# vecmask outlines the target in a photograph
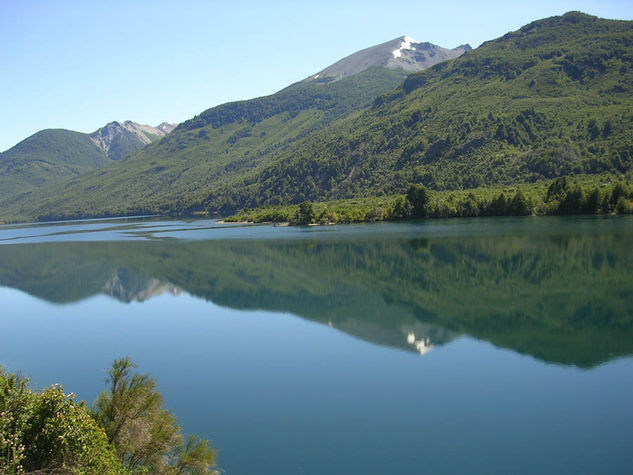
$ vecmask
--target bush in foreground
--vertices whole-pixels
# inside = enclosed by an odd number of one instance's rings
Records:
[[[123,467],[115,456],[114,447],[110,444],[104,431],[91,416],[84,404],[75,402],[73,394],[65,395],[61,386],[55,385],[38,392],[31,391],[27,386],[28,380],[20,378],[14,374],[8,374],[0,369],[0,473],[25,473],[34,472],[57,473],[124,473]]]
[[[114,361],[108,373],[108,388],[97,398],[91,412],[83,402],[76,402],[73,394],[66,395],[60,385],[54,385],[41,391],[34,391],[28,388],[28,380],[0,369],[0,473],[17,474],[34,472],[43,473],[103,473],[114,474],[137,473],[164,473],[168,474],[197,473],[212,473],[215,462],[215,452],[206,441],[191,435],[184,439],[174,416],[162,407],[162,397],[156,387],[156,382],[147,375],[141,375],[134,372],[135,365],[126,357]]]

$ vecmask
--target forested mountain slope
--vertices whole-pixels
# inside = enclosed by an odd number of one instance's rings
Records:
[[[6,206],[16,200],[20,200],[32,190],[47,188],[47,193],[55,193],[55,187],[66,180],[106,166],[119,159],[144,147],[148,144],[163,137],[176,127],[172,124],[163,123],[156,127],[138,124],[130,120],[122,123],[112,122],[90,134],[61,129],[48,129],[37,132],[0,155],[0,205]]]
[[[363,114],[349,118],[307,138],[280,154],[274,164],[255,171],[218,189],[198,203],[204,209],[224,211],[246,206],[380,194],[402,193],[410,183],[421,183],[433,189],[472,188],[489,184],[527,182],[569,174],[611,172],[630,172],[633,156],[633,22],[605,20],[572,11],[564,16],[537,21],[469,52],[455,60],[442,63],[407,78],[402,87],[377,99]]]
[[[228,181],[239,179],[250,171],[264,168],[291,144],[332,123],[372,104],[376,97],[402,84],[407,73],[390,60],[382,58],[385,54],[393,58],[393,51],[378,46],[378,52],[372,56],[376,65],[369,63],[359,73],[349,75],[343,79],[328,77],[317,80],[311,78],[294,84],[270,96],[224,104],[207,110],[182,124],[166,137],[137,153],[110,166],[68,182],[52,196],[34,192],[9,211],[14,215],[35,218],[45,215],[60,216],[78,216],[172,211],[189,212],[198,207],[189,205],[199,197],[205,197]],[[429,54],[460,55],[467,47],[460,47],[454,51],[423,44],[425,48],[405,58],[410,65],[420,61],[419,69],[431,63]],[[390,64],[381,67],[382,61]]]
[[[105,166],[111,162],[107,155],[92,142],[87,134],[61,129],[46,129],[34,134],[0,155],[0,204],[16,194],[23,192],[33,187],[40,186],[46,183],[58,183],[70,177],[77,176],[88,171]]]
[[[564,175],[605,173],[616,175],[630,174],[633,156],[633,22],[605,20],[573,11],[564,15],[536,21],[450,61],[443,62],[405,78],[402,70],[374,67],[342,79],[301,81],[271,96],[217,106],[178,126],[170,135],[127,158],[66,183],[54,196],[34,192],[9,211],[15,215],[38,218],[154,213],[228,213],[241,208],[262,205],[402,193],[414,182],[436,190],[467,189],[486,185],[527,183]]]

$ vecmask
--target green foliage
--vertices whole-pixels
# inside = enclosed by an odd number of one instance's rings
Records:
[[[398,85],[404,78],[403,72],[373,67],[359,74],[348,77],[343,80],[324,84],[319,82],[298,82],[272,95],[249,100],[233,102],[214,107],[183,123],[175,130],[195,130],[210,126],[215,129],[237,122],[242,123],[255,124],[277,115],[282,111],[290,118],[294,118],[302,111],[313,108],[324,112],[328,122],[370,103],[380,94]]]
[[[17,198],[23,198],[26,193],[36,190],[44,185],[55,186],[68,179],[105,166],[112,163],[105,153],[92,142],[89,135],[72,131],[60,129],[48,129],[39,132],[21,142],[10,149],[0,154],[0,205],[7,205]]]
[[[118,457],[127,469],[134,473],[183,473],[187,470],[193,470],[197,473],[210,473],[210,467],[215,464],[215,453],[210,447],[207,441],[189,437],[184,445],[174,416],[168,411],[162,408],[162,397],[156,387],[155,381],[147,375],[132,373],[136,366],[127,358],[114,360],[108,375],[109,388],[100,394],[94,404],[93,413],[96,420],[104,429],[109,441],[114,445]]]
[[[147,376],[132,373],[133,363],[127,358],[114,361],[109,374],[110,391],[104,391],[95,402],[93,414],[81,403],[76,403],[72,394],[66,395],[58,384],[37,392],[29,390],[27,380],[0,370],[0,472],[9,474],[32,473],[162,473],[171,474],[194,473],[212,473],[215,462],[215,452],[206,441],[190,435],[184,442],[174,416],[162,408],[162,399],[154,381]]]
[[[633,214],[633,199],[621,196],[616,203],[615,210],[616,214]]]
[[[44,390],[34,401],[31,423],[25,433],[24,441],[26,446],[24,467],[28,472],[53,467],[57,469],[88,473],[122,471],[118,462],[113,455],[111,447],[102,430],[91,417],[84,405],[75,403],[73,395],[68,396],[64,394],[61,386],[54,386]]]
[[[310,201],[305,201],[297,207],[297,211],[292,222],[294,224],[301,225],[305,225],[310,224],[314,221],[315,215],[313,205]]]
[[[182,440],[175,448],[173,454],[174,464],[169,469],[171,472],[179,474],[185,473],[198,474],[209,472],[209,467],[215,466],[215,450],[213,450],[207,440],[197,438],[195,435],[188,435],[186,440]]]
[[[33,472],[56,473],[123,473],[123,468],[117,460],[104,432],[92,418],[83,404],[75,403],[73,395],[66,395],[60,386],[53,386],[40,392],[34,392],[28,389],[27,380],[18,378],[15,374],[8,374],[0,368],[0,473],[29,473]]]
[[[381,97],[372,107],[302,139],[284,151],[264,170],[257,170],[209,195],[205,204],[208,209],[222,211],[233,206],[254,206],[273,203],[269,195],[287,203],[297,203],[305,199],[320,201],[347,197],[391,195],[405,192],[411,184],[421,184],[433,190],[463,190],[486,186],[515,185],[570,175],[608,173],[618,177],[632,169],[633,83],[633,22],[604,20],[577,13],[538,21],[483,45],[457,58],[408,77],[402,87]]]
[[[33,397],[32,393],[27,389],[27,381],[14,374],[8,374],[0,367],[0,473],[22,473],[26,450],[24,438],[24,432],[28,428]]]
[[[621,182],[613,183],[610,177],[594,177],[575,178],[563,177],[553,180],[547,187],[545,182],[515,186],[481,188],[470,190],[433,192],[420,185],[410,185],[406,195],[376,198],[343,200],[313,204],[318,223],[326,224],[368,221],[372,222],[427,217],[437,218],[491,216],[506,216],[591,214],[631,214],[631,204],[633,200],[633,186]],[[254,222],[287,221],[291,224],[307,224],[314,220],[305,218],[301,223],[297,219],[301,212],[297,206],[281,206],[250,209],[224,219],[228,222]]]
[[[425,217],[426,213],[426,207],[428,203],[429,199],[429,194],[426,188],[422,185],[411,185],[407,191],[406,196],[406,200],[410,203],[411,207],[411,218],[420,218]]]
[[[43,219],[64,217],[157,214],[193,215],[210,211],[205,203],[209,194],[229,183],[242,189],[246,172],[264,169],[293,143],[332,123],[339,118],[353,113],[371,104],[375,97],[399,85],[405,77],[404,71],[381,68],[370,68],[362,73],[330,83],[299,82],[271,96],[217,106],[182,124],[167,136],[131,156],[118,160],[109,166],[65,183],[64,187],[24,195],[9,208],[0,210],[3,217],[26,217]],[[222,200],[222,207],[233,210],[248,206],[248,197],[240,193]],[[263,192],[272,204],[281,204],[285,199],[273,189]]]
[[[509,206],[509,214],[517,216],[523,216],[532,214],[532,207],[521,189],[519,189],[514,196]]]
[[[395,200],[393,210],[387,216],[388,218],[397,220],[400,219],[406,219],[411,216],[412,211],[411,204],[404,196],[400,196]]]
[[[332,201],[331,202],[303,204],[304,211],[300,211],[300,205],[291,205],[271,206],[244,210],[223,220],[227,222],[249,222],[253,223],[274,222],[287,222],[291,224],[300,224],[298,220],[299,216],[303,217],[301,224],[319,223],[324,224],[347,223],[369,221],[380,221],[390,219],[403,219],[408,217],[410,213],[410,204],[406,203],[406,214],[400,218],[393,216],[393,209],[400,197],[382,197],[380,198],[368,198]],[[310,204],[313,208],[310,213]]]
[[[633,191],[630,186],[619,182],[612,186],[611,190],[607,189],[603,191],[597,187],[584,187],[567,179],[567,177],[561,177],[553,182],[549,187],[544,200],[546,212],[550,214],[590,214],[609,213],[630,214],[631,210],[626,206],[626,202],[633,198]]]

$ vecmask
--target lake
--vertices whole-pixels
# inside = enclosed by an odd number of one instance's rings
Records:
[[[39,388],[58,382],[89,404],[104,387],[105,372],[114,358],[128,356],[157,380],[167,407],[174,412],[185,431],[212,440],[220,467],[229,474],[364,473],[633,473],[633,219],[629,217],[529,217],[464,219],[317,227],[231,226],[211,220],[106,220],[0,227],[0,364],[9,371],[21,371]]]

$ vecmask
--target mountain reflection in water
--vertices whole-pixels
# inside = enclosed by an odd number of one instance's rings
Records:
[[[633,352],[633,235],[627,220],[605,232],[584,226],[576,228],[563,220],[549,222],[561,231],[534,235],[505,235],[480,233],[467,236],[443,236],[415,237],[372,233],[372,227],[355,239],[322,239],[317,235],[304,239],[156,241],[66,242],[0,245],[0,285],[16,288],[57,304],[68,304],[102,293],[125,302],[142,301],[165,292],[176,294],[182,291],[231,308],[288,312],[335,328],[368,341],[425,354],[435,346],[448,343],[462,333],[550,362],[589,367]]]

